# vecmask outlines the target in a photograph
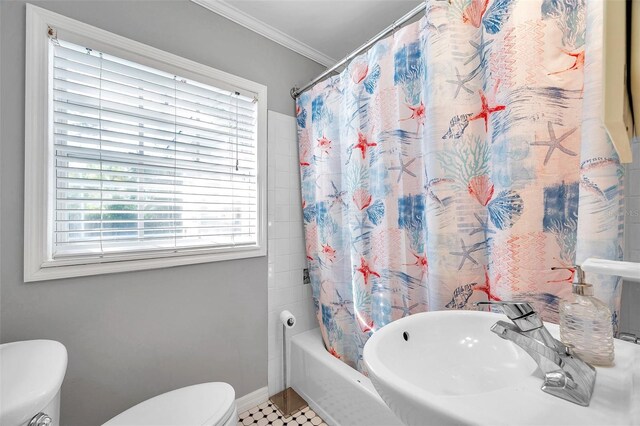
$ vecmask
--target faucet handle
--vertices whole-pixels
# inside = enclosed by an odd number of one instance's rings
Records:
[[[511,320],[523,331],[529,331],[543,327],[543,323],[537,313],[533,308],[530,303],[526,302],[508,301],[481,301],[474,304],[475,306],[494,305],[500,306],[507,317]]]
[[[516,319],[530,314],[535,312],[531,305],[527,302],[505,301],[481,301],[475,303],[474,306],[492,305],[496,305],[501,306],[505,314],[511,319]]]

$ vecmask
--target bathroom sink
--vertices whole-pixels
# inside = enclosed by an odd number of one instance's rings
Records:
[[[0,345],[0,425],[12,426],[25,424],[46,407],[58,396],[59,390],[65,375],[67,364],[67,352],[65,346],[58,342],[49,340],[32,340],[8,343]],[[50,410],[45,410],[54,420],[53,424],[57,426],[57,413]],[[57,410],[57,406],[52,409]]]
[[[589,407],[583,407],[540,391],[543,376],[534,360],[523,350],[511,342],[500,338],[489,329],[498,320],[510,321],[504,315],[486,312],[464,311],[441,311],[412,315],[389,324],[378,331],[370,338],[364,349],[364,360],[371,379],[382,398],[396,415],[407,425],[472,424],[581,424],[640,424],[640,346],[617,340],[615,344],[616,360],[614,367],[598,368],[594,393]],[[559,333],[558,327],[553,324],[544,324],[556,339]]]

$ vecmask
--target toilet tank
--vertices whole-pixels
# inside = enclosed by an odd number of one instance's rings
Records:
[[[66,372],[67,362],[67,352],[65,346],[58,342],[49,340],[32,340],[8,343],[0,345],[0,380],[2,384],[0,388],[0,426],[17,426],[28,425],[35,416],[37,420],[32,424],[37,426],[47,424],[45,419],[50,418],[50,426],[60,426],[60,389]]]

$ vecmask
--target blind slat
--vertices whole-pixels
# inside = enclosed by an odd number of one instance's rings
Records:
[[[188,189],[188,187],[180,187],[179,191],[172,191],[171,187],[157,188],[150,185],[138,185],[142,189],[122,188],[81,187],[65,186],[57,186],[58,194],[75,193],[89,193],[98,194],[101,192],[114,196],[134,196],[140,194],[147,194],[155,196],[164,196],[174,194],[188,196],[203,196],[216,195],[233,196],[236,192],[244,197],[254,197],[254,195],[245,195],[248,193],[255,192],[255,188],[248,188],[244,189],[234,188],[217,188],[209,192],[196,192],[196,189]],[[202,186],[198,189],[202,190]]]
[[[85,139],[70,141],[69,139],[66,144],[56,144],[55,147],[57,155],[62,158],[69,156],[75,158],[82,158],[82,152],[90,154],[97,149],[103,152],[103,158],[122,158],[125,156],[133,156],[136,158],[147,158],[154,161],[171,160],[177,159],[181,164],[194,163],[200,163],[230,167],[235,167],[236,160],[240,161],[239,168],[255,169],[255,159],[251,156],[230,153],[228,156],[203,154],[176,150],[171,148],[163,149],[132,144],[84,138]],[[94,158],[96,155],[90,156],[88,154],[86,158]],[[69,155],[73,153],[77,155]]]
[[[256,178],[249,176],[242,180],[230,180],[229,176],[219,175],[212,175],[217,178],[198,177],[194,178],[189,177],[155,174],[148,174],[137,171],[127,175],[123,172],[115,170],[77,167],[65,167],[59,169],[57,175],[58,181],[72,185],[102,185],[106,188],[112,187],[117,188],[146,185],[169,186],[179,185],[184,187],[205,188],[242,189],[255,188],[255,184]]]
[[[255,153],[235,152],[228,150],[214,150],[206,148],[198,149],[195,146],[193,151],[185,150],[183,146],[179,146],[175,143],[169,142],[163,146],[159,146],[158,144],[150,145],[134,141],[117,141],[74,136],[70,137],[56,137],[54,145],[59,149],[63,150],[65,146],[76,146],[87,145],[104,149],[108,148],[113,151],[134,150],[137,152],[144,151],[160,155],[171,155],[175,154],[187,158],[195,157],[198,158],[202,157],[211,158],[212,160],[219,159],[227,160],[236,158],[251,162],[255,161]]]
[[[105,190],[135,187],[139,187],[142,185],[146,188],[164,187],[166,191],[171,191],[176,184],[175,180],[164,182],[154,178],[143,182],[138,181],[110,180],[105,180],[98,178],[94,179],[86,176],[76,177],[65,177],[59,176],[63,173],[60,173],[57,179],[60,185],[56,188],[86,188],[96,187],[105,189]],[[230,189],[249,190],[256,191],[255,184],[251,182],[239,182],[223,180],[218,180],[214,190],[220,189],[225,190]],[[188,191],[188,188],[211,188],[205,180],[201,186],[193,183],[196,180],[189,180],[181,179],[176,185],[180,185],[182,191]],[[120,175],[103,172],[104,179],[111,179]]]
[[[100,238],[86,239],[81,240],[80,242],[86,242],[115,241],[119,242],[132,241],[143,241],[157,239],[167,239],[168,235],[154,235],[150,236],[137,237],[129,236],[104,236]],[[189,239],[195,240],[204,237],[228,236],[232,237],[246,235],[254,235],[254,232],[230,232],[218,232],[200,233],[193,235],[172,235],[168,238]],[[57,244],[64,245],[70,245],[77,244],[74,242],[57,242]]]
[[[198,128],[179,124],[173,127],[166,125],[168,124],[149,120],[144,121],[136,120],[135,117],[131,117],[130,123],[123,121],[118,121],[119,118],[127,116],[122,114],[117,116],[104,110],[104,118],[98,118],[93,116],[56,111],[54,114],[54,123],[66,124],[71,123],[75,123],[83,128],[104,129],[125,134],[136,134],[147,132],[151,134],[159,135],[160,139],[163,135],[171,141],[175,138],[176,133],[190,137],[201,138],[221,142],[227,141],[235,143],[235,139],[241,139],[245,144],[250,146],[253,142],[253,137],[245,132],[239,131],[237,135],[234,129],[228,129],[218,130]]]
[[[59,58],[69,65],[73,63],[82,65],[85,72],[99,77],[102,69],[102,80],[108,80],[121,78],[125,81],[129,81],[131,86],[139,88],[151,88],[158,93],[163,94],[175,89],[176,83],[179,87],[177,98],[185,96],[193,96],[204,99],[208,104],[217,102],[234,107],[236,102],[249,110],[254,102],[250,97],[235,94],[230,91],[199,83],[195,81],[178,77],[170,74],[106,54],[94,53],[89,54],[60,45],[56,47],[57,54],[55,59]],[[82,70],[78,70],[73,74],[82,75]]]
[[[214,157],[235,158],[236,155],[241,158],[249,160],[253,160],[255,156],[255,151],[242,149],[236,152],[230,149],[213,148],[206,146],[196,146],[188,144],[177,143],[165,140],[163,144],[155,140],[145,140],[145,138],[125,139],[121,138],[117,139],[104,138],[103,134],[102,143],[124,144],[121,146],[139,146],[160,149],[164,151],[167,145],[171,144],[177,152],[188,154],[203,155]],[[100,139],[89,137],[82,137],[65,134],[54,133],[54,145],[73,145],[73,143],[85,143],[88,141],[95,141],[96,144],[100,145]]]
[[[173,212],[166,210],[143,210],[135,209],[123,211],[124,210],[114,210],[107,208],[100,210],[89,210],[74,208],[57,208],[58,215],[63,214],[77,214],[99,212],[110,214],[115,213],[115,214],[130,213],[153,213],[155,216],[165,214],[174,214]],[[238,205],[232,208],[221,206],[215,206],[217,207],[209,210],[203,210],[183,209],[178,212],[182,214],[187,213],[196,213],[204,219],[206,218],[206,213],[215,214],[220,213],[239,212],[256,213],[257,210],[246,207]]]
[[[53,88],[56,93],[62,93],[77,94],[84,97],[94,99],[100,99],[134,105],[145,105],[151,109],[172,108],[176,106],[185,114],[192,112],[205,112],[209,115],[223,117],[234,120],[236,116],[243,120],[250,120],[255,119],[255,110],[239,107],[237,112],[235,106],[221,108],[219,104],[204,104],[186,99],[181,99],[166,95],[146,91],[142,89],[124,85],[114,82],[103,81],[102,87],[99,86],[99,79],[93,80],[85,76],[80,76],[73,80],[64,79],[65,74],[61,70],[53,80]],[[92,83],[98,83],[97,87]],[[72,74],[66,73],[67,77]]]
[[[179,108],[168,106],[166,111],[161,111],[144,108],[101,99],[96,99],[85,96],[64,93],[67,96],[61,96],[57,91],[54,95],[54,108],[63,112],[79,111],[81,115],[96,117],[101,112],[104,119],[106,113],[122,118],[138,122],[146,120],[159,124],[163,124],[173,127],[176,123],[182,126],[198,129],[209,130],[223,129],[223,131],[235,131],[236,125],[243,135],[253,135],[253,122],[244,122],[234,119],[213,117],[202,114],[190,114],[186,117],[182,111],[181,115],[176,114]]]
[[[93,170],[93,174],[100,174],[100,165],[108,167],[119,167],[142,168],[156,172],[160,175],[162,171],[166,172],[172,170],[179,172],[192,173],[198,171],[197,165],[203,168],[208,167],[204,172],[219,176],[225,175],[231,178],[238,176],[238,178],[245,177],[255,177],[255,174],[241,174],[242,169],[249,173],[253,173],[256,171],[242,166],[239,171],[235,171],[231,166],[227,167],[228,170],[223,170],[222,166],[218,166],[214,168],[206,163],[199,162],[191,167],[172,167],[167,164],[150,164],[149,159],[145,159],[148,163],[143,163],[135,158],[125,158],[123,155],[118,158],[113,157],[102,161],[98,158],[90,158],[79,155],[75,157],[67,155],[61,157],[56,154],[56,159],[60,162],[64,163],[71,162],[73,167],[77,167],[81,164],[93,164],[99,166],[93,169],[89,168],[87,170]],[[62,170],[66,167],[58,165],[58,170]],[[187,161],[187,165],[191,165]]]
[[[209,204],[215,203],[219,200],[227,200],[231,199],[232,203],[243,204],[248,199],[254,200],[255,195],[251,194],[247,195],[235,194],[195,194],[175,193],[171,194],[163,193],[146,193],[143,191],[102,191],[99,189],[58,189],[56,200],[61,201],[69,200],[74,201],[84,201],[103,200],[111,202],[132,201],[128,199],[114,197],[137,197],[139,201],[146,201],[151,203],[164,202],[173,202],[177,204],[184,203],[196,203],[193,201],[185,201],[185,197],[198,198],[206,198]],[[161,199],[155,200],[154,197],[163,198],[168,198],[164,200]],[[173,195],[173,199],[167,196]],[[202,205],[202,202],[197,203]]]
[[[127,141],[132,143],[136,142],[166,146],[169,142],[181,147],[192,147],[192,149],[208,148],[213,150],[217,150],[233,152],[237,151],[240,153],[251,154],[255,152],[255,145],[240,143],[236,144],[228,141],[218,140],[205,140],[179,135],[171,139],[166,139],[137,134],[126,133],[114,131],[110,131],[106,129],[94,128],[72,124],[59,123],[55,123],[54,134],[57,140],[56,143],[63,143],[71,138],[80,138],[101,139],[111,141]]]
[[[236,121],[249,129],[254,125],[255,119],[254,115],[244,115],[226,111],[220,111],[202,106],[198,106],[198,109],[189,109],[186,105],[179,103],[175,105],[151,101],[138,96],[131,96],[114,92],[110,94],[103,88],[101,97],[99,90],[94,94],[86,90],[86,86],[73,83],[54,80],[53,100],[62,103],[74,103],[82,105],[96,107],[100,103],[104,103],[115,110],[124,109],[135,111],[139,115],[151,114],[168,115],[209,123],[217,123],[229,121]]]
[[[146,91],[112,82],[103,82],[102,87],[92,85],[93,81],[87,77],[78,77],[74,80],[64,80],[65,75],[61,71],[53,80],[54,95],[63,98],[72,97],[76,99],[81,96],[86,102],[100,100],[134,106],[152,110],[164,111],[178,107],[178,111],[174,111],[177,115],[188,117],[194,113],[217,118],[231,120],[238,120],[242,123],[249,124],[255,120],[255,112],[244,108],[222,109],[214,105],[205,105],[184,99],[178,99],[165,95]]]
[[[172,127],[176,124],[185,127],[206,130],[212,130],[221,129],[220,132],[235,131],[236,127],[245,135],[254,132],[252,121],[246,124],[239,120],[240,117],[234,114],[234,118],[222,118],[212,117],[194,118],[195,114],[187,114],[183,111],[179,114],[180,107],[168,106],[169,111],[163,112],[128,105],[100,98],[96,99],[81,95],[61,96],[58,91],[58,96],[54,98],[55,107],[73,110],[80,110],[82,115],[97,116],[99,110],[103,115],[108,114],[125,119],[138,122],[146,120],[157,125],[166,124]]]
[[[186,223],[213,223],[218,224],[223,223],[228,226],[232,226],[236,222],[249,222],[253,223],[257,218],[247,214],[246,217],[242,216],[230,218],[219,218],[221,217],[210,219],[189,219],[181,218],[178,220],[171,218],[167,218],[161,219],[157,218],[151,219],[145,218],[144,223],[169,223],[173,222]],[[124,223],[134,223],[138,221],[135,219],[106,219],[102,220],[96,219],[85,219],[83,220],[78,220],[77,223],[83,226],[89,224],[97,225],[102,224],[102,225]],[[58,222],[66,222],[63,220],[58,220]],[[155,229],[154,227],[150,227],[150,229]]]
[[[65,234],[88,234],[92,235],[108,233],[128,233],[141,231],[151,233],[159,231],[173,231],[178,234],[182,231],[191,229],[204,230],[210,230],[214,233],[216,229],[229,230],[229,228],[237,229],[254,228],[255,223],[247,224],[246,225],[240,224],[207,225],[189,226],[171,226],[163,227],[159,226],[139,227],[129,227],[121,229],[113,228],[91,228],[75,230],[70,230],[54,231],[55,233],[60,235]],[[246,231],[247,235],[251,233],[250,231]]]

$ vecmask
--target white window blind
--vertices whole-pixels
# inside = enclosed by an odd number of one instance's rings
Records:
[[[169,74],[146,66],[60,40],[53,43],[51,86],[53,162],[53,218],[52,255],[54,259],[88,256],[107,256],[158,251],[183,251],[212,247],[254,246],[258,244],[257,125],[257,105],[252,95],[214,87]]]

